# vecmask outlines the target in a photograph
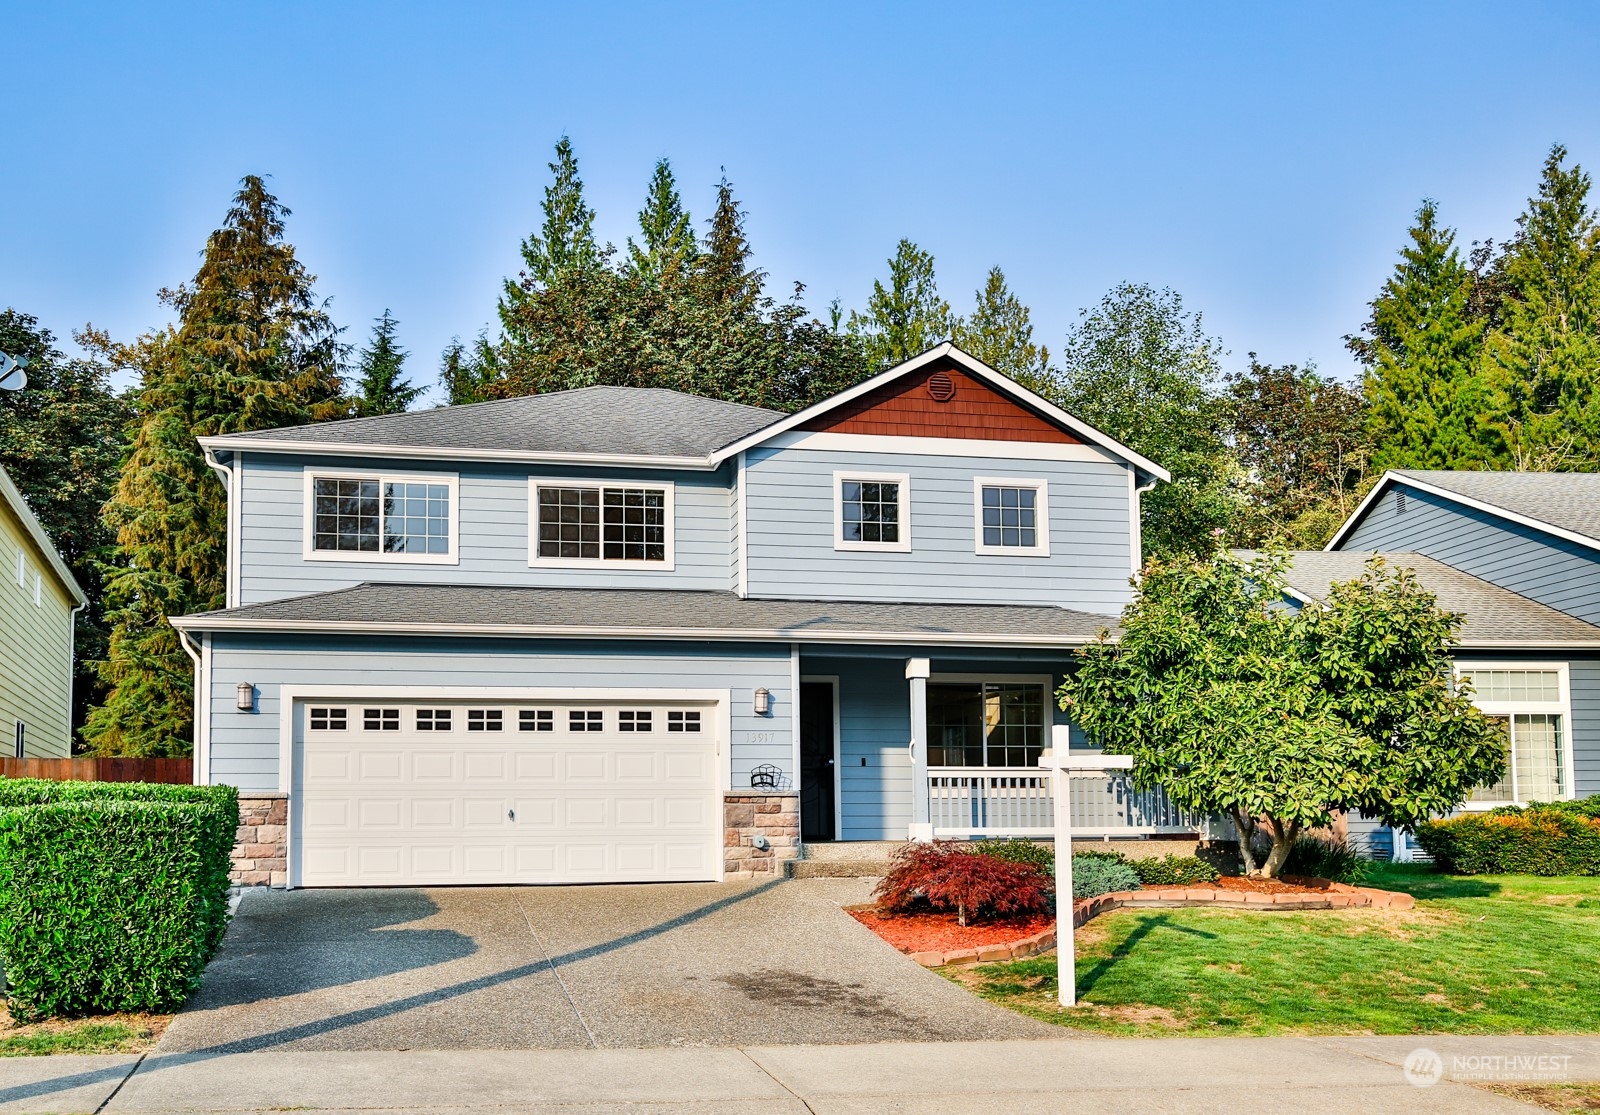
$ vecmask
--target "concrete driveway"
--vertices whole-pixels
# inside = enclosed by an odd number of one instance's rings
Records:
[[[818,879],[759,884],[261,891],[247,893],[201,989],[169,1027],[158,1050],[218,1054],[264,1050],[549,1049],[718,1045],[736,1046],[1061,1037],[1062,1031],[981,1001],[897,953],[839,909],[840,905],[865,900],[870,880]]]

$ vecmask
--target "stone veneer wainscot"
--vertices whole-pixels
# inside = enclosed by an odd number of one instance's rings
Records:
[[[268,886],[282,888],[287,886],[287,847],[288,795],[283,793],[253,793],[239,795],[240,818],[232,859],[231,882],[239,886]]]
[[[741,879],[775,877],[781,875],[783,862],[797,858],[800,850],[799,811],[798,795],[793,792],[735,791],[724,795],[724,868],[727,879]],[[764,849],[756,846],[756,837],[764,837],[768,846]]]

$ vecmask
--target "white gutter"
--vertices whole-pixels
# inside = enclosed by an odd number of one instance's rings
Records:
[[[351,457],[380,457],[417,460],[542,463],[581,466],[618,466],[680,470],[714,471],[721,463],[708,457],[684,456],[663,456],[636,454],[571,453],[375,444],[332,443],[264,438],[249,438],[228,435],[197,439],[208,452],[255,451],[307,455]]]
[[[864,643],[878,645],[902,645],[1007,646],[1052,649],[1086,645],[1092,638],[1043,638],[1031,635],[908,631],[886,632],[839,631],[823,629],[747,629],[653,628],[595,626],[417,623],[371,621],[357,622],[209,617],[203,615],[168,619],[179,630],[275,632],[333,634],[432,635],[457,637],[603,639],[740,642],[777,640],[791,643],[801,634],[811,643]]]

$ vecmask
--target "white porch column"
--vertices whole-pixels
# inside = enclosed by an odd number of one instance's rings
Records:
[[[931,672],[931,661],[926,658],[907,659],[906,674],[909,684],[909,700],[911,735],[910,747],[912,788],[912,819],[908,833],[909,840],[926,842],[933,840],[933,827],[931,823],[928,772],[927,681]]]

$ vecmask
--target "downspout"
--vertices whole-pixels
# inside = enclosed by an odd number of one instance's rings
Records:
[[[1142,553],[1142,501],[1140,497],[1154,488],[1159,480],[1153,477],[1148,483],[1141,486],[1137,485],[1135,476],[1135,486],[1133,490],[1132,522],[1132,550],[1131,554],[1132,572],[1134,576],[1138,575],[1143,566]]]
[[[193,748],[194,784],[204,785],[209,783],[209,770],[206,781],[201,781],[202,761],[208,757],[203,754],[201,738],[204,727],[203,719],[205,678],[204,673],[203,649],[192,642],[191,638],[181,628],[173,627],[181,646],[193,661],[195,668],[192,715],[194,726]]]
[[[206,463],[216,472],[224,485],[226,498],[225,535],[225,607],[236,607],[238,594],[235,589],[236,567],[234,539],[235,513],[235,500],[237,484],[237,453],[230,464],[221,463],[212,447],[204,447],[203,452]]]
[[[71,608],[69,616],[68,696],[67,753],[70,758],[73,750],[73,735],[72,722],[75,705],[76,681],[76,623],[80,615],[88,606],[88,600]]]

